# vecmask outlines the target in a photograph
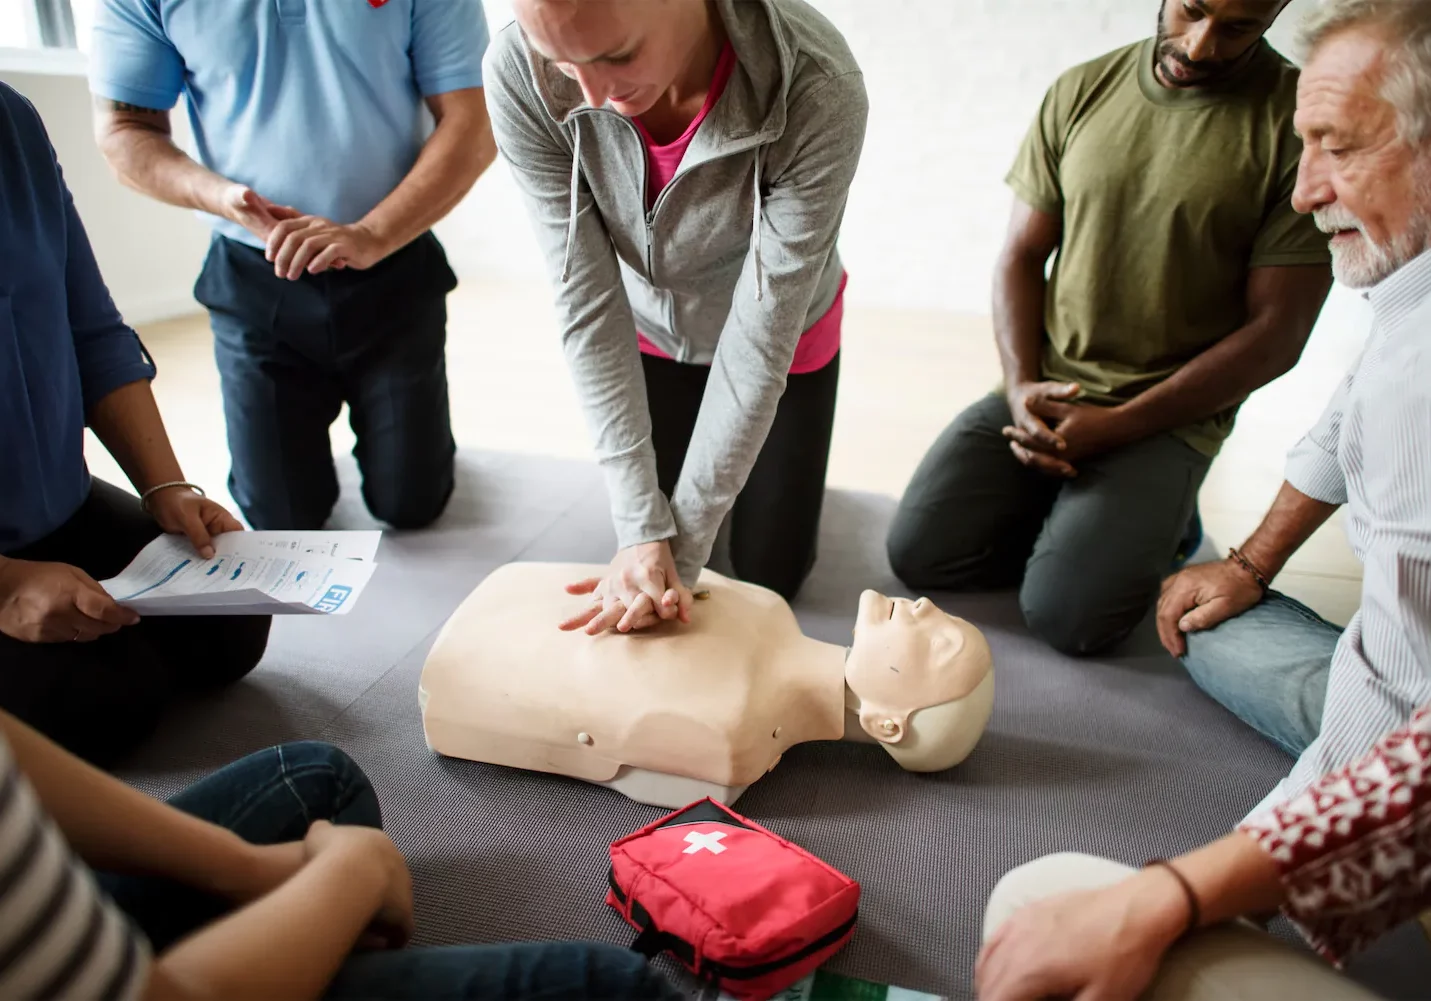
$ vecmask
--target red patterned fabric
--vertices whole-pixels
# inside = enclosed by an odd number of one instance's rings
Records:
[[[1238,830],[1254,838],[1279,866],[1288,898],[1282,910],[1320,954],[1337,965],[1388,931],[1431,905],[1431,705],[1419,710],[1408,725],[1387,735],[1366,757],[1317,781],[1299,796],[1248,819]]]

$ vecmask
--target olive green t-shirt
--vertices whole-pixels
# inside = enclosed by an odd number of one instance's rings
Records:
[[[1045,311],[1047,338],[1042,364],[1044,379],[1081,383],[1087,401],[1115,405],[1144,391],[1247,322],[1246,289],[1249,268],[1329,263],[1328,238],[1290,206],[1302,146],[1292,127],[1298,71],[1263,40],[1250,60],[1230,78],[1212,86],[1178,91],[1160,86],[1153,73],[1154,39],[1148,39],[1067,71],[1048,92],[1007,179],[1016,195],[1033,208],[1062,217],[1062,238],[1049,281]],[[1175,433],[1205,455],[1214,456],[1233,426],[1235,406]]]

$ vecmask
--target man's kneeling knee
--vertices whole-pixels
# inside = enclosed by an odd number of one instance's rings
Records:
[[[1129,617],[1130,621],[1122,621],[1079,600],[1070,593],[1059,595],[1030,595],[1026,588],[1019,601],[1027,625],[1037,637],[1058,651],[1070,656],[1085,656],[1098,653],[1125,639],[1137,625],[1141,617]]]

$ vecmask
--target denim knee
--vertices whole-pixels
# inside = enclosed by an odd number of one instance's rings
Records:
[[[346,753],[334,745],[319,741],[301,741],[281,745],[278,749],[285,777],[294,788],[302,801],[311,821],[322,819],[337,823],[382,828],[382,816],[379,802],[370,780],[360,766]]]

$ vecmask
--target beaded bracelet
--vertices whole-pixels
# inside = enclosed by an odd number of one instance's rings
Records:
[[[1241,551],[1234,547],[1229,549],[1229,558],[1236,562],[1256,580],[1264,594],[1270,589],[1270,581]]]
[[[144,491],[140,498],[141,507],[147,514],[149,510],[149,500],[155,494],[163,490],[172,488],[183,487],[193,490],[201,497],[207,496],[202,487],[186,481],[170,481],[153,486]]]
[[[1180,937],[1185,937],[1198,929],[1201,923],[1201,910],[1196,894],[1191,885],[1183,875],[1172,863],[1165,859],[1152,859],[1145,863],[1145,868],[1155,866],[1165,869],[1176,879],[1183,891],[1187,901],[1189,912],[1187,924]]]

